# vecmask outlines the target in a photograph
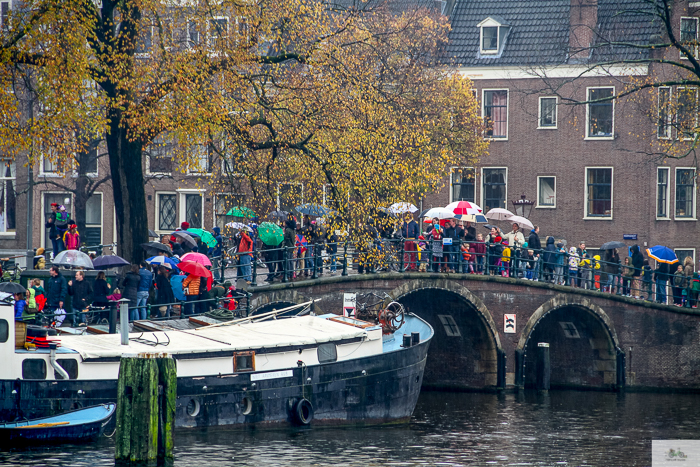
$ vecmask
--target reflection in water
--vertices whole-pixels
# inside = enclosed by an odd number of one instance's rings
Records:
[[[215,429],[177,432],[175,466],[192,467],[218,465],[254,466],[326,465],[364,466],[407,465],[498,465],[641,466],[650,464],[652,439],[692,439],[700,437],[700,395],[656,394],[620,394],[596,392],[553,391],[546,395],[533,392],[500,395],[473,393],[423,393],[409,426],[351,429],[324,429],[265,431]],[[64,466],[113,465],[113,441],[105,438],[95,445],[75,446],[27,451],[0,452],[0,464]]]

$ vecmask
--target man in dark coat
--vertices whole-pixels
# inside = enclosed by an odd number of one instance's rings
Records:
[[[47,301],[45,307],[46,312],[50,314],[54,313],[54,319],[54,320],[62,322],[65,317],[65,312],[56,315],[54,312],[58,309],[63,309],[65,298],[67,294],[67,284],[65,280],[60,274],[58,266],[52,266],[50,270],[50,276],[46,281],[44,285]]]
[[[557,264],[557,253],[558,251],[554,243],[555,242],[554,237],[551,236],[547,238],[547,242],[544,255],[543,256],[543,265],[545,269],[545,275],[544,280],[554,282],[554,271]]]
[[[540,239],[538,235],[539,231],[539,226],[535,225],[530,234],[528,238],[528,249],[533,250],[536,261],[533,266],[533,280],[538,282],[539,269],[539,265],[537,264],[537,260],[541,258],[541,253],[542,249]]]
[[[416,271],[417,265],[417,254],[416,241],[419,235],[419,229],[417,224],[410,213],[406,213],[404,221],[401,226],[400,231],[401,236],[404,240],[404,264],[407,271]]]
[[[657,261],[657,267],[654,272],[654,278],[656,285],[656,303],[666,303],[667,296],[666,291],[667,286],[667,282],[670,276],[670,266],[669,264]]]
[[[76,271],[75,276],[75,280],[68,281],[68,292],[72,297],[72,308],[73,314],[72,319],[73,323],[73,327],[86,326],[87,324],[86,310],[91,303],[93,290],[89,282],[85,280],[83,271]]]

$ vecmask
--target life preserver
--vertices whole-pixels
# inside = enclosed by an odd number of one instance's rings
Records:
[[[296,424],[301,425],[309,425],[313,417],[313,407],[310,401],[302,397],[296,404],[293,411],[293,417]]]

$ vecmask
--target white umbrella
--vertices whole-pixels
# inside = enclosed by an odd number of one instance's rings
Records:
[[[426,212],[423,217],[443,219],[450,219],[455,217],[455,213],[450,210],[442,207],[437,207],[431,209]]]
[[[511,224],[513,223],[517,224],[522,228],[527,227],[531,229],[535,228],[534,227],[532,223],[526,218],[520,216],[514,215],[507,219]]]
[[[413,213],[419,209],[414,205],[407,202],[398,202],[393,204],[389,207],[389,211],[395,214],[400,214],[408,212]]]
[[[252,232],[252,228],[249,226],[245,224],[238,222],[229,222],[224,226],[234,229],[242,230],[246,230],[250,232]]]
[[[77,250],[64,250],[54,258],[53,264],[68,267],[81,267],[87,269],[95,269],[92,261],[88,255]]]
[[[502,220],[507,220],[514,216],[514,214],[506,209],[500,208],[493,208],[484,215],[489,219],[501,221]]]

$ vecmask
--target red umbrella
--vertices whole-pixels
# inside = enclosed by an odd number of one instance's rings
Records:
[[[191,261],[182,261],[178,264],[178,268],[182,271],[195,276],[203,277],[207,277],[207,288],[210,289],[212,284],[213,280],[212,272],[202,265],[198,263]]]

